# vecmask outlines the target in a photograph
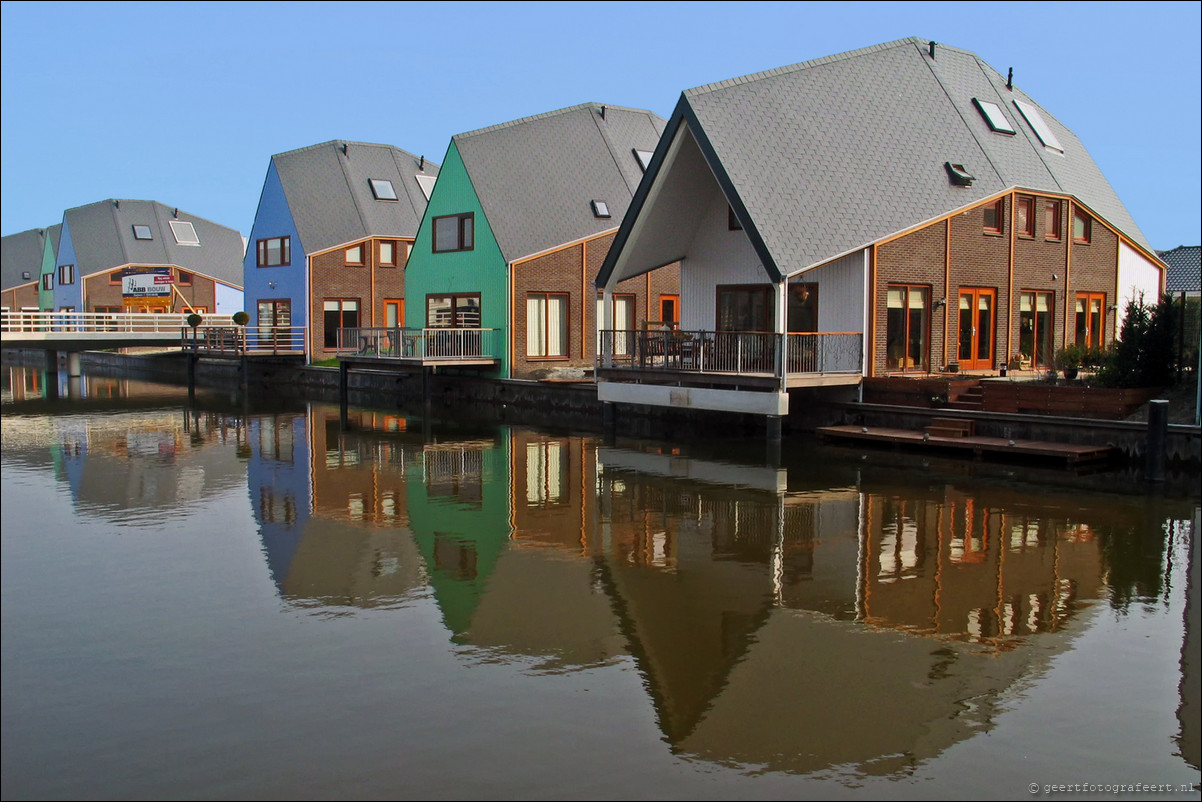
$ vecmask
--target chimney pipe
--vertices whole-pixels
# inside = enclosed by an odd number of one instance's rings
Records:
[[[419,170],[424,172],[424,155],[420,156]]]
[[[1011,66],[1008,71],[1007,85],[1007,89],[1013,91],[1013,69]]]
[[[932,59],[935,59],[936,42],[932,40],[929,43],[929,54]]]

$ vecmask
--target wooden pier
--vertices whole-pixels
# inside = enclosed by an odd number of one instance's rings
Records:
[[[1085,445],[1024,439],[983,436],[976,434],[973,421],[953,418],[934,418],[925,431],[875,426],[844,425],[821,427],[815,431],[824,439],[850,440],[888,444],[915,449],[956,450],[968,453],[979,459],[988,457],[1038,459],[1061,461],[1067,466],[1079,466],[1104,462],[1110,458],[1113,450],[1110,446]]]

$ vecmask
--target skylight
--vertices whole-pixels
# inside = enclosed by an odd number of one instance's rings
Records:
[[[153,238],[151,227],[147,225],[134,224],[132,227],[135,239],[140,240],[152,240]]]
[[[436,180],[436,176],[424,175],[419,174],[415,176],[417,182],[427,201],[430,199],[434,186]]]
[[[384,179],[369,179],[369,181],[373,195],[376,200],[396,201],[398,197],[391,181]]]
[[[1034,106],[1019,100],[1013,100],[1014,104],[1033,130],[1044,146],[1062,153],[1065,150],[1051,129]]]
[[[633,152],[644,173],[648,168],[654,151],[642,150],[635,148]]]
[[[176,241],[179,245],[185,245],[196,246],[200,245],[199,239],[192,223],[187,221],[171,220],[169,224]]]
[[[607,203],[601,200],[592,200],[591,203],[595,217],[600,218],[610,218],[611,216]]]
[[[995,132],[1014,135],[1016,131],[1010,124],[999,105],[995,103],[974,98],[973,102],[989,126],[991,130]]]

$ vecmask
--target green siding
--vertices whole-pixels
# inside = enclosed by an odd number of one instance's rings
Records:
[[[509,377],[509,330],[508,266],[501,252],[456,146],[453,140],[449,147],[415,241],[406,269],[405,326],[418,329],[426,325],[426,295],[432,294],[480,292],[482,327],[501,329],[503,343],[500,376]],[[437,216],[474,212],[474,250],[433,254],[432,220]]]
[[[42,277],[48,274],[52,276],[56,273],[56,256],[53,239],[50,230],[47,229],[45,239],[38,285],[38,301],[39,309],[43,311],[54,311],[54,290],[45,290]]]

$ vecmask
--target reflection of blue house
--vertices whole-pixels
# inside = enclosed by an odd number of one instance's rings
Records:
[[[171,310],[231,313],[242,308],[240,261],[243,249],[242,238],[237,231],[154,201],[110,199],[67,210],[64,214],[55,262],[43,266],[42,287],[53,292],[50,298],[54,310],[89,312],[123,311],[121,273],[124,268],[168,268],[172,274],[175,286],[167,308]]]
[[[248,421],[248,441],[251,453],[247,468],[247,486],[253,515],[258,525],[272,581],[280,587],[288,574],[310,515],[311,481],[309,442],[306,432],[306,418],[303,414],[255,416]]]

